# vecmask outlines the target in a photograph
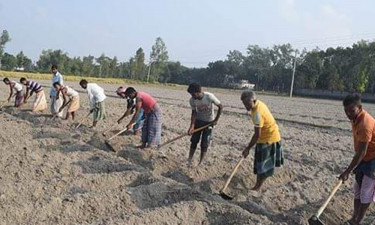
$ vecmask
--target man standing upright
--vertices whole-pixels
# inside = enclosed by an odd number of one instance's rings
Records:
[[[255,93],[251,91],[244,91],[241,96],[242,101],[249,114],[254,125],[254,134],[250,142],[243,152],[243,157],[246,158],[249,154],[250,149],[255,145],[254,168],[254,172],[257,176],[257,180],[255,186],[251,189],[258,192],[266,179],[274,174],[275,167],[280,167],[284,161],[282,147],[280,142],[281,138],[279,132],[278,126],[275,120],[267,106],[257,98]]]
[[[340,175],[339,179],[346,181],[351,173],[354,172],[355,176],[354,191],[354,209],[352,218],[349,221],[350,224],[357,225],[362,221],[371,202],[375,202],[375,121],[373,117],[362,108],[360,95],[348,95],[343,102],[344,109],[347,116],[352,121],[352,131],[354,142],[354,146],[355,154],[348,168]]]
[[[60,92],[55,89],[53,85],[54,83],[58,83],[63,86],[64,85],[63,76],[59,73],[57,69],[57,65],[53,65],[51,68],[53,74],[51,87],[50,92],[51,105],[50,108],[52,114],[57,114],[58,117],[62,117],[63,116],[63,112],[59,112],[60,107],[61,107],[63,102],[62,97]]]
[[[104,89],[95,83],[88,83],[87,80],[83,79],[79,83],[81,87],[87,91],[90,104],[90,112],[93,113],[93,123],[92,127],[96,127],[98,121],[103,120],[106,118],[105,104],[104,100],[106,99],[106,95],[105,94]]]
[[[212,138],[212,133],[213,127],[219,119],[223,109],[223,107],[219,100],[211,93],[207,92],[203,92],[200,85],[195,83],[189,85],[187,92],[191,95],[190,101],[190,105],[192,110],[190,128],[189,126],[188,133],[192,136],[188,162],[190,167],[192,164],[192,160],[198,144],[201,138],[201,154],[199,164],[203,162],[204,157],[207,152],[211,142]],[[212,125],[198,132],[192,133],[195,129],[211,124]],[[215,117],[213,104],[218,107],[218,111]]]

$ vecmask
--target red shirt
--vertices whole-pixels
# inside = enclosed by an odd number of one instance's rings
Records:
[[[137,92],[137,97],[141,99],[142,100],[141,104],[141,108],[143,109],[146,114],[149,114],[153,109],[156,103],[156,101],[150,94],[143,92]]]
[[[375,159],[375,121],[373,117],[364,110],[362,108],[362,110],[358,116],[352,124],[352,130],[354,141],[354,148],[356,152],[360,151],[359,146],[360,148],[360,142],[366,142],[368,143],[368,147],[367,152],[364,158],[363,157],[363,161],[367,162],[372,160]]]

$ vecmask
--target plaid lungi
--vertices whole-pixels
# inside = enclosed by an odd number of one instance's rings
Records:
[[[94,107],[96,108],[94,108],[93,117],[94,121],[97,121],[106,119],[106,114],[105,105],[104,101],[100,102],[96,102]]]
[[[15,102],[14,106],[17,107],[21,106],[24,101],[24,96],[22,91],[18,91],[16,94],[15,98]]]
[[[150,145],[156,145],[160,144],[161,138],[162,118],[162,113],[161,109],[157,106],[155,106],[153,110],[150,113],[146,114],[145,112],[145,118],[142,130],[142,142],[144,145],[148,143]]]
[[[265,178],[273,175],[275,167],[280,167],[284,164],[283,151],[282,147],[279,141],[274,143],[268,144],[269,143],[256,144],[255,150],[254,163],[254,173],[261,177]]]

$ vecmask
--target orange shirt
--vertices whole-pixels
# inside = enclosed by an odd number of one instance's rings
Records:
[[[356,119],[352,124],[352,130],[354,141],[354,147],[355,151],[360,151],[359,146],[360,142],[368,142],[368,147],[367,152],[363,160],[364,161],[366,162],[375,159],[375,119],[369,114],[364,110],[362,108],[362,110]]]

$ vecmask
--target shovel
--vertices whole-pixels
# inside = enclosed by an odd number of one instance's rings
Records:
[[[341,179],[338,184],[334,187],[329,196],[324,203],[319,209],[316,214],[311,217],[308,221],[309,225],[323,225],[325,224],[321,221],[320,221],[319,217],[327,206],[330,201],[333,197],[341,185],[342,185],[343,181]]]
[[[105,141],[105,143],[112,151],[116,152],[116,151],[111,145],[109,142],[111,140],[123,133],[129,130],[130,129],[126,128],[122,130],[117,133]]]
[[[169,144],[182,138],[186,136],[189,136],[189,134],[187,133],[174,138],[167,141],[162,144],[161,143],[158,147],[159,150],[162,146],[163,147]],[[208,124],[206,125],[201,127],[194,130],[193,133],[199,132],[199,131],[203,130],[212,125],[213,124]]]
[[[90,111],[81,121],[75,128],[76,129],[78,129],[88,117],[89,116],[93,113]]]
[[[230,182],[233,177],[237,171],[239,167],[245,158],[243,157],[241,157],[241,158],[233,170],[232,174],[230,176],[227,180],[223,188],[221,189],[220,194],[221,197],[226,200],[232,200],[233,198],[233,197],[228,195],[228,194],[225,193],[225,191],[229,185]]]
[[[111,127],[103,132],[102,133],[103,136],[106,136],[106,133],[110,131],[115,127],[117,127],[118,123],[117,122],[111,126],[109,126]]]

